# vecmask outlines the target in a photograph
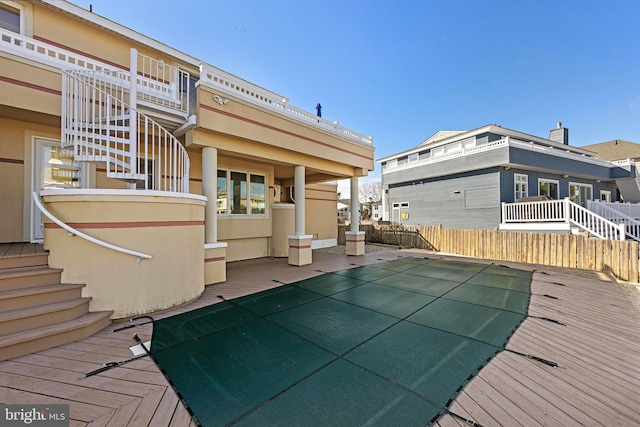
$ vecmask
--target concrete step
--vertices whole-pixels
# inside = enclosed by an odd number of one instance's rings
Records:
[[[53,303],[80,298],[84,285],[76,284],[56,284],[26,288],[22,288],[0,291],[0,312],[7,310],[14,310],[23,308],[32,307],[46,303]]]
[[[90,298],[78,298],[70,300],[39,305],[37,306],[17,309],[0,312],[0,330],[4,335],[13,333],[26,331],[75,319],[88,313]]]
[[[86,338],[94,334],[109,325],[112,312],[91,312],[74,319],[63,322],[19,332],[12,333],[0,336],[0,361],[32,353]]]

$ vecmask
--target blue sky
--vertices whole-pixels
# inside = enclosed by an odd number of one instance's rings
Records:
[[[490,123],[544,137],[560,121],[570,129],[570,145],[580,146],[616,139],[640,142],[640,0],[491,0],[385,1],[191,0],[73,0],[76,5],[87,8],[92,4],[94,12],[288,98],[291,104],[314,113],[317,102],[321,102],[323,117],[360,133],[374,136],[376,159],[414,147],[438,130],[470,130]],[[380,179],[378,164],[371,179]]]

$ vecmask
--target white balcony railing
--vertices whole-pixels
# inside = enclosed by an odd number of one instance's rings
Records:
[[[320,128],[352,141],[368,145],[372,145],[372,137],[367,137],[343,127],[336,122],[329,121],[309,112],[293,106],[288,103],[288,99],[282,96],[241,79],[233,75],[203,62],[200,67],[200,79],[199,83],[218,90],[224,93],[244,99],[252,103],[309,125]]]
[[[390,161],[385,164],[382,169],[382,173],[392,172],[396,170],[416,167],[462,157],[473,154],[508,147],[513,147],[531,151],[546,153],[554,156],[577,160],[586,163],[603,166],[611,166],[611,162],[604,161],[566,150],[561,149],[534,143],[535,142],[520,140],[507,136],[495,141],[470,147],[458,149],[443,153],[437,154],[430,152],[423,154],[419,154],[417,159],[402,161]]]
[[[188,118],[189,73],[140,54],[138,58],[137,91],[138,99],[164,108]],[[128,71],[126,67],[107,64],[71,51],[0,28],[0,51],[6,51],[28,59],[64,70],[68,69],[101,72],[107,71],[106,75],[113,73],[114,68],[123,71]],[[123,74],[121,78],[129,79],[129,74]]]
[[[568,198],[560,200],[507,203],[502,203],[502,223],[563,222],[572,224],[598,238],[610,240],[625,240],[625,224],[618,224],[603,217],[573,202]]]

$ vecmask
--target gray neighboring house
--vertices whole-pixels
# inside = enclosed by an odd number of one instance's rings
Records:
[[[635,166],[633,162],[613,162],[597,159],[594,152],[570,146],[568,129],[559,122],[557,128],[551,130],[548,139],[493,125],[488,125],[469,131],[439,131],[416,147],[378,160],[382,167],[383,203],[383,220],[410,225],[442,225],[446,228],[485,229],[498,228],[501,222],[501,202],[511,203],[520,200],[529,200],[535,196],[553,199],[568,198],[584,207],[587,200],[619,201],[623,196],[625,201],[640,202],[640,191],[635,180]]]

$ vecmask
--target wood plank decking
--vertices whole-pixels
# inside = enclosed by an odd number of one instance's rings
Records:
[[[533,277],[530,315],[558,320],[559,324],[531,317],[526,320],[509,342],[508,349],[541,357],[559,363],[555,368],[510,352],[502,352],[470,381],[451,406],[451,411],[485,426],[519,426],[640,425],[640,296],[635,288],[614,283],[602,273],[537,266]],[[152,328],[150,324],[114,333],[117,323],[87,339],[0,363],[0,403],[66,403],[70,405],[71,425],[138,426],[190,426],[194,423],[163,375],[151,360],[143,358],[88,378],[83,375],[107,362],[126,360],[131,357],[130,346],[136,345],[132,337],[135,332],[144,340],[150,339]],[[155,316],[159,318],[218,302],[217,294],[231,298],[278,285],[273,278],[286,283],[319,274],[317,270],[332,271],[400,256],[420,256],[425,252],[385,251],[358,257],[315,253],[313,266],[291,267],[282,259],[262,259],[228,264],[228,282],[208,287],[202,297],[192,303]],[[435,423],[442,427],[467,425],[453,415],[445,415]],[[521,268],[533,268],[525,265],[509,264]]]

